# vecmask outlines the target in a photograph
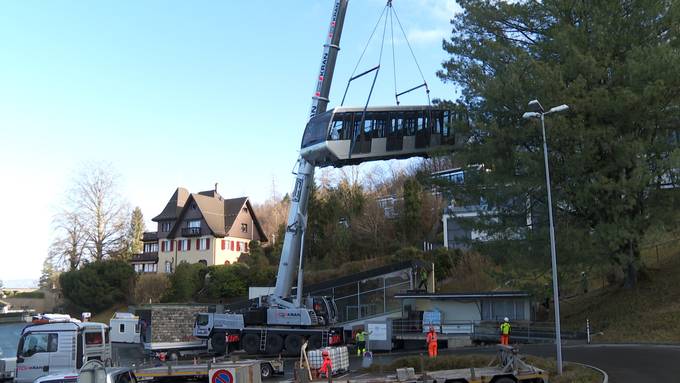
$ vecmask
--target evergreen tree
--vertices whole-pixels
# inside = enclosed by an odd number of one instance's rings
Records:
[[[143,241],[142,243],[143,234],[146,230],[144,219],[141,209],[139,207],[135,207],[131,214],[130,220],[126,235],[126,257],[129,257],[134,254],[142,253],[143,249]]]
[[[53,262],[52,257],[49,256],[45,258],[43,264],[41,274],[39,281],[39,287],[42,289],[46,289],[51,290],[55,287],[56,279],[58,275],[57,271],[54,266]]]
[[[556,221],[559,270],[565,273],[578,264],[599,266],[606,262],[624,272],[626,286],[635,286],[640,265],[640,243],[649,227],[665,220],[677,204],[677,190],[664,187],[677,182],[680,106],[680,28],[680,3],[668,0],[631,2],[610,0],[576,2],[564,0],[503,2],[499,1],[459,0],[463,12],[453,18],[453,37],[444,43],[444,48],[451,56],[439,73],[440,77],[459,86],[463,94],[458,101],[468,109],[472,128],[467,133],[470,145],[459,156],[470,168],[463,185],[456,185],[456,197],[469,204],[487,203],[489,213],[472,224],[497,240],[484,249],[519,273],[533,273],[536,279],[549,268],[547,208],[540,123],[521,119],[529,100],[539,99],[546,109],[559,104],[569,104],[570,112],[548,116],[546,120],[553,199]]]

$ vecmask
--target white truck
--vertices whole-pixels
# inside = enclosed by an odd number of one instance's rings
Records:
[[[38,318],[24,328],[19,341],[16,362],[15,383],[22,383],[32,382],[42,376],[58,373],[77,372],[87,361],[95,359],[103,362],[108,365],[112,364],[112,353],[108,326],[102,323],[84,322],[68,317],[48,318]]]

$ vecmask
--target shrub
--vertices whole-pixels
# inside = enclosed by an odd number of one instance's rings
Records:
[[[135,275],[133,268],[127,262],[120,260],[106,260],[86,264],[80,269],[62,273],[59,279],[61,288],[69,310],[76,313],[86,311],[97,313],[117,304],[127,304],[130,297]]]
[[[163,302],[188,302],[193,301],[198,292],[203,288],[205,276],[207,272],[207,267],[201,263],[191,264],[182,262],[178,265],[174,273],[169,276],[170,287],[166,292],[162,299]]]
[[[27,298],[42,299],[45,297],[45,293],[41,291],[32,291],[30,292],[20,292],[13,296],[13,298]]]
[[[170,280],[165,274],[144,274],[139,276],[136,281],[133,296],[134,302],[138,304],[153,303],[159,303],[170,287]]]

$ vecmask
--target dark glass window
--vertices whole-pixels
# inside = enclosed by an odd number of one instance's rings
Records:
[[[303,148],[322,142],[326,139],[327,134],[332,114],[332,110],[321,114],[312,118],[307,125],[303,136],[302,143]]]

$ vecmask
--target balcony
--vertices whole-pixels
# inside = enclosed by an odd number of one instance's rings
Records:
[[[181,232],[184,237],[200,236],[201,232],[201,228],[199,227],[184,227],[186,228],[182,228]]]

